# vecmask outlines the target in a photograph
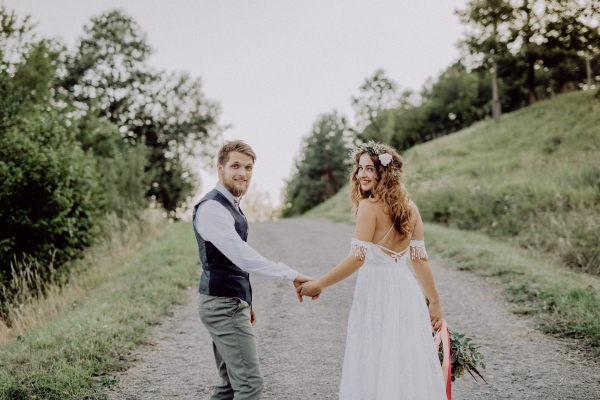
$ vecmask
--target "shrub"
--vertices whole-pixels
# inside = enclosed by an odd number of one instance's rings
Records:
[[[136,217],[140,211],[148,206],[148,201],[146,194],[151,182],[153,175],[152,171],[147,171],[149,152],[143,141],[135,144],[128,143],[123,140],[120,133],[115,125],[98,117],[90,112],[78,121],[77,128],[77,139],[85,151],[94,155],[100,182],[100,193],[103,213],[114,213],[120,218],[130,219]]]
[[[94,168],[94,159],[83,151],[60,114],[54,111],[37,112],[22,119],[21,123],[0,135],[0,180],[3,184],[0,188],[0,283],[6,285],[10,275],[11,262],[29,257],[36,257],[41,270],[36,272],[46,280],[52,273],[53,265],[62,265],[66,261],[77,257],[83,249],[91,244],[96,230],[96,223],[100,210],[100,197],[98,191],[98,178]]]

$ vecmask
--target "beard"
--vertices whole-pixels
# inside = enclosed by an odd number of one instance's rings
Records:
[[[223,175],[221,175],[223,185],[233,196],[237,198],[243,196],[247,191],[249,187],[249,180],[245,180],[245,186],[241,187],[235,184],[234,177],[227,178]]]

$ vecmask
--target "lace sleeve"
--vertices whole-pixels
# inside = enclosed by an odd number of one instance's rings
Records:
[[[351,243],[351,248],[350,255],[352,255],[357,258],[361,260],[363,260],[366,258],[367,252],[369,248],[369,242],[362,241],[355,238],[352,238]]]
[[[411,240],[410,243],[411,258],[412,260],[419,259],[428,259],[425,247],[424,240],[419,241],[417,240]]]

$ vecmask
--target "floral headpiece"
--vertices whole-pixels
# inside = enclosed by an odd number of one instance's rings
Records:
[[[382,145],[371,140],[368,143],[364,143],[357,146],[349,153],[350,157],[354,160],[357,154],[361,153],[366,152],[371,156],[377,155],[382,165],[388,168],[392,175],[396,177],[400,177],[401,173],[400,168],[397,163],[393,158],[391,154],[386,153],[386,149]]]

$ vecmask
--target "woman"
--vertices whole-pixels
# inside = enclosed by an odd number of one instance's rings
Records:
[[[325,288],[346,278],[360,268],[349,318],[346,347],[340,391],[340,400],[398,400],[446,400],[444,379],[430,327],[439,328],[442,320],[442,309],[425,249],[423,238],[423,224],[417,208],[402,185],[403,161],[396,151],[387,145],[370,142],[357,147],[351,155],[355,164],[351,179],[351,197],[356,218],[356,231],[351,243],[351,254],[331,271],[316,281],[304,283],[297,290],[302,295],[315,297]],[[422,290],[406,265],[410,255],[417,279],[430,302],[428,310]]]

